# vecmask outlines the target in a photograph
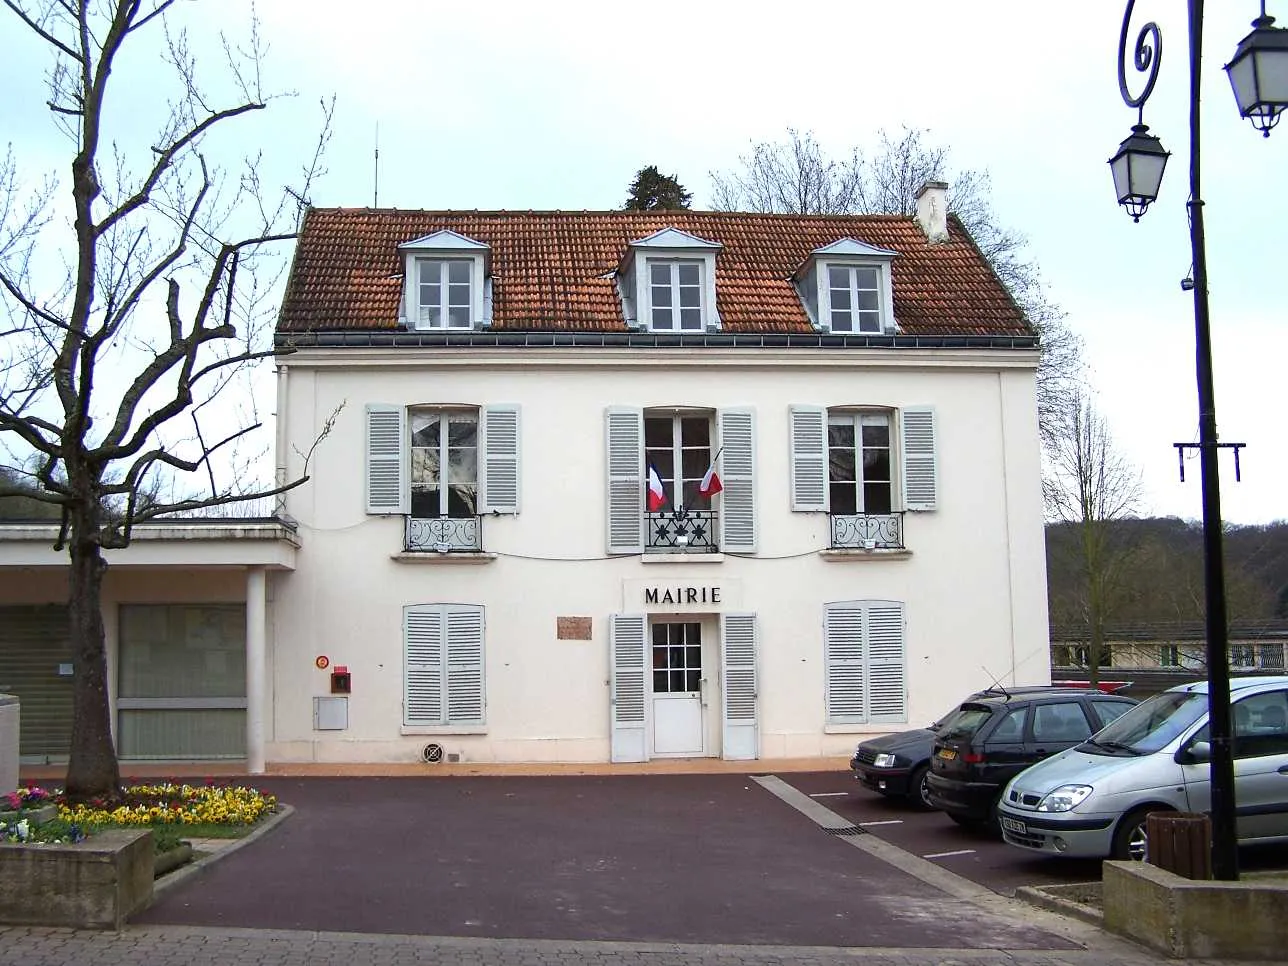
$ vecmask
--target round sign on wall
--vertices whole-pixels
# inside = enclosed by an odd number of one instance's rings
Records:
[[[319,655],[315,661],[315,666],[319,669],[326,669],[329,665],[329,658],[324,655]]]

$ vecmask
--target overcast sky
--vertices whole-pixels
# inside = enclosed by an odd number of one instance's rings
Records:
[[[264,139],[271,159],[284,165],[306,150],[320,98],[335,93],[338,105],[327,173],[310,200],[324,206],[364,206],[373,203],[375,131],[379,125],[379,204],[403,208],[606,209],[620,207],[635,170],[649,163],[678,176],[700,208],[710,205],[710,172],[730,170],[753,141],[782,139],[788,127],[811,132],[830,153],[874,145],[880,129],[921,128],[950,149],[954,167],[987,169],[1000,222],[1025,234],[1055,300],[1084,339],[1091,380],[1120,448],[1144,473],[1147,513],[1197,519],[1202,511],[1197,458],[1188,460],[1182,485],[1173,443],[1198,440],[1192,299],[1179,287],[1191,264],[1185,209],[1187,56],[1184,5],[1166,0],[1140,0],[1132,28],[1156,17],[1164,33],[1163,71],[1144,118],[1173,153],[1159,203],[1136,225],[1115,203],[1107,160],[1136,119],[1117,92],[1117,47],[1124,5],[1120,0],[1057,4],[998,0],[974,2],[754,4],[727,2],[424,2],[374,0],[361,4],[260,0],[257,6],[270,47],[268,83],[299,92],[240,130],[240,137]],[[1237,115],[1223,67],[1258,10],[1254,0],[1208,4],[1204,90],[1204,178],[1218,423],[1222,441],[1246,443],[1239,484],[1228,451],[1221,456],[1223,517],[1239,524],[1288,518],[1281,495],[1288,480],[1283,423],[1288,333],[1280,284],[1288,201],[1281,178],[1288,170],[1288,125],[1265,140]],[[49,129],[35,51],[7,16],[0,20],[0,90],[28,94],[0,105],[0,142],[10,141],[28,173],[44,164],[65,168],[65,152]],[[219,29],[244,33],[247,0],[188,0],[181,14],[208,42]],[[127,73],[121,107],[145,105],[156,86],[149,63]],[[212,42],[203,64],[217,68]]]

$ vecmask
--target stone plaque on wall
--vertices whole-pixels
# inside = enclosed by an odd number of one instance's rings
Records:
[[[557,620],[557,640],[581,640],[588,641],[592,639],[592,619],[588,616],[559,616]]]

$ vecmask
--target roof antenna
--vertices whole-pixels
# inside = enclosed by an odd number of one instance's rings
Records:
[[[374,168],[373,208],[378,208],[379,161],[379,122],[376,120],[375,129]]]
[[[981,669],[984,670],[986,675],[991,679],[993,683],[989,690],[991,691],[995,690],[1008,697],[1010,696],[1009,693],[1001,683],[999,679],[994,676],[985,666],[981,665]]]

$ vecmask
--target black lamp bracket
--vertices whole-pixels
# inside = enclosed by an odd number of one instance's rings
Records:
[[[1178,452],[1178,461],[1180,481],[1184,483],[1185,479],[1184,459],[1186,450],[1193,449],[1201,449],[1205,444],[1219,449],[1228,448],[1233,450],[1236,482],[1241,482],[1239,455],[1242,448],[1246,447],[1247,443],[1221,443],[1215,442],[1210,444],[1198,443],[1173,443]]]

